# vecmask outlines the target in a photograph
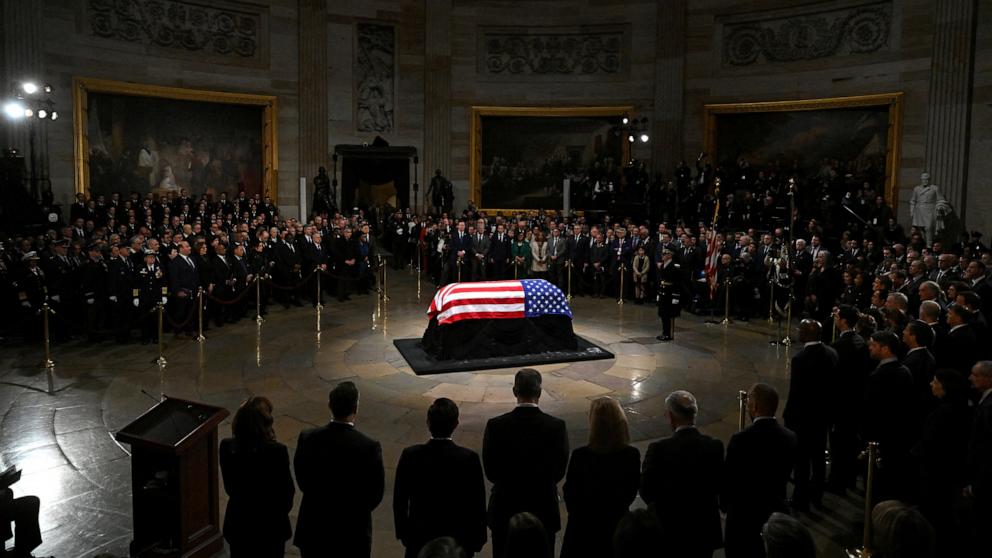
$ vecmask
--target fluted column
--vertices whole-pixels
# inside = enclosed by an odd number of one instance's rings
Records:
[[[50,81],[44,74],[43,58],[40,40],[43,6],[39,0],[0,0],[2,22],[0,30],[0,47],[2,54],[0,65],[2,80],[0,84],[0,100],[7,99],[12,92],[11,87],[12,82],[30,79],[42,84]],[[0,116],[4,119],[0,126],[0,138],[3,142],[0,148],[14,147],[18,148],[27,161],[30,156],[27,120],[12,121]]]
[[[683,159],[683,124],[684,74],[686,43],[686,22],[687,0],[659,0],[657,4],[656,35],[654,114],[652,141],[653,164],[655,172],[670,173],[679,160]]]
[[[327,13],[326,0],[299,0],[299,171],[301,176],[308,178],[308,198],[305,202],[309,205],[313,190],[311,182],[319,167],[329,165],[329,146],[327,60]]]
[[[426,0],[425,15],[424,138],[421,171],[421,185],[419,205],[423,208],[423,196],[435,169],[441,169],[450,178],[451,164],[451,22],[452,0]]]
[[[925,165],[931,176],[931,181],[937,185],[960,217],[965,215],[965,208],[971,113],[972,79],[974,70],[975,36],[977,15],[976,0],[937,0],[935,4],[935,19],[928,109]]]

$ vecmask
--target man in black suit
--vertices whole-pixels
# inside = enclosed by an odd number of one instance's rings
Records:
[[[774,512],[787,513],[786,486],[796,459],[797,438],[795,434],[778,423],[775,417],[779,402],[778,392],[769,384],[755,383],[748,392],[747,409],[752,421],[751,425],[732,436],[727,446],[724,483],[721,494],[721,507],[726,513],[726,529],[725,552],[728,558],[764,558],[764,550],[761,535],[761,527]]]
[[[916,416],[921,428],[927,415],[931,412],[938,402],[934,396],[930,384],[933,379],[936,366],[935,360],[928,347],[932,345],[934,337],[934,333],[930,326],[919,320],[915,320],[908,323],[903,331],[902,340],[908,350],[901,363],[908,368],[913,378],[914,388],[916,396]]]
[[[794,473],[795,489],[793,495],[793,505],[797,510],[806,511],[811,503],[817,507],[821,506],[825,475],[825,451],[830,422],[831,398],[825,395],[835,392],[834,384],[836,377],[838,354],[834,349],[821,342],[822,326],[816,320],[805,319],[800,324],[800,341],[804,343],[804,348],[791,359],[791,374],[788,398],[783,415],[786,427],[796,433],[798,444],[797,459]]]
[[[964,490],[965,496],[974,499],[975,509],[973,520],[974,540],[973,538],[974,557],[987,553],[987,528],[992,522],[992,361],[981,361],[972,368],[970,376],[971,383],[980,394],[979,401],[969,445],[968,469],[967,478],[968,484]]]
[[[583,234],[581,225],[577,224],[573,226],[573,235],[566,241],[566,259],[571,268],[571,293],[575,296],[581,296],[583,291],[582,286],[583,268],[588,261],[590,248],[588,235]],[[568,270],[564,270],[566,286],[568,286]]]
[[[666,414],[674,435],[654,442],[648,448],[643,462],[640,493],[643,500],[657,514],[668,542],[665,554],[684,558],[710,558],[714,550],[723,547],[718,497],[723,470],[723,442],[698,432],[694,423],[699,408],[695,398],[690,392],[680,390],[672,393],[666,398]]]
[[[301,279],[302,258],[297,248],[293,233],[289,229],[281,232],[281,238],[275,245],[273,276],[274,284],[277,282],[280,287],[275,290],[276,295],[282,302],[285,307],[289,307],[290,302],[298,306],[302,306],[296,288]]]
[[[485,429],[483,443],[483,462],[486,476],[492,483],[488,514],[490,528],[492,532],[493,556],[502,556],[510,518],[521,512],[529,512],[540,519],[545,528],[553,554],[555,535],[561,528],[557,485],[565,475],[569,452],[565,422],[542,412],[538,406],[542,390],[542,376],[537,370],[523,368],[515,376],[513,393],[517,400],[517,407],[512,411],[489,420]]]
[[[194,319],[188,319],[195,306],[194,298],[200,285],[199,278],[199,273],[191,257],[191,247],[188,241],[180,241],[179,246],[179,254],[170,262],[168,277],[173,298],[170,305],[172,312],[172,321],[179,324],[186,322],[184,326],[176,329],[176,336],[183,332],[191,336],[195,323]]]
[[[493,280],[502,280],[506,275],[506,270],[507,264],[510,258],[511,243],[510,239],[505,230],[505,226],[501,222],[497,227],[491,239],[487,258],[490,270],[489,277]]]
[[[836,379],[833,385],[839,391],[834,395],[844,401],[844,405],[833,405],[831,415],[832,426],[829,438],[831,451],[831,467],[827,490],[841,494],[854,487],[859,466],[857,460],[863,448],[858,433],[859,425],[863,415],[864,397],[868,375],[875,365],[871,360],[866,341],[853,329],[860,317],[856,308],[849,305],[840,305],[834,315],[834,322],[838,331],[837,340],[832,346],[837,353],[838,359]]]
[[[913,416],[915,397],[912,375],[906,367],[899,363],[896,356],[900,349],[900,341],[894,332],[884,330],[873,333],[868,344],[871,357],[878,362],[878,366],[868,377],[863,438],[866,442],[877,441],[886,466],[878,472],[876,494],[879,501],[887,499],[901,499],[907,496],[910,477],[909,452],[919,434],[918,423],[907,418]]]
[[[371,553],[372,535],[372,512],[382,500],[384,489],[384,471],[381,444],[356,430],[354,424],[358,409],[359,391],[353,382],[345,381],[338,384],[329,394],[329,406],[334,420],[324,426],[305,430],[300,434],[294,459],[295,477],[302,494],[294,542],[304,558],[339,556],[351,558],[369,557]]]
[[[429,442],[408,447],[403,452],[397,465],[393,499],[393,511],[396,535],[406,548],[406,558],[415,558],[426,543],[436,538],[447,536],[454,538],[469,556],[480,551],[486,540],[486,496],[482,467],[479,456],[472,450],[458,446],[452,440],[452,435],[458,424],[459,411],[455,402],[445,397],[434,401],[427,412],[427,422],[431,435]]]
[[[449,257],[450,274],[447,283],[462,281],[471,281],[471,276],[472,243],[470,235],[465,231],[466,225],[464,221],[459,221],[449,241],[450,250]]]
[[[978,360],[978,352],[977,339],[974,330],[970,324],[974,314],[961,304],[954,304],[948,307],[947,322],[949,329],[938,350],[937,368],[951,368],[957,370],[964,375],[968,374],[973,366]]]

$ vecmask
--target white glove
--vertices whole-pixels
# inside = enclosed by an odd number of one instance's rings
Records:
[[[161,301],[163,305],[167,304],[167,297],[163,296],[161,300]]]
[[[116,296],[114,295],[113,295],[109,297],[110,301],[114,302],[115,303],[118,301]]]
[[[138,299],[134,299],[133,302],[134,307],[139,307],[139,303],[140,304]]]
[[[60,303],[60,295],[54,295],[50,297],[51,300],[57,303]]]
[[[90,305],[94,304],[95,300],[96,299],[91,298],[87,298],[89,299],[86,299],[86,303]]]

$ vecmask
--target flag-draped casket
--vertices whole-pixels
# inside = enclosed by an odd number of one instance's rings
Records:
[[[441,288],[435,295],[428,312],[430,322],[422,340],[425,350],[437,359],[461,359],[486,358],[576,349],[576,341],[572,326],[572,311],[565,296],[559,288],[544,280],[510,280],[484,282],[454,283]]]

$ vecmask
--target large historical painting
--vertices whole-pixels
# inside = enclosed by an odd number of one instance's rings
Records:
[[[77,79],[77,149],[83,156],[79,168],[80,190],[89,190],[92,195],[107,195],[113,192],[127,193],[133,191],[166,195],[184,190],[197,197],[244,190],[248,195],[259,194],[274,196],[275,180],[272,112],[274,99],[267,97],[244,96],[119,84],[121,87]]]
[[[784,168],[795,168],[803,175],[816,175],[825,160],[845,161],[869,176],[874,176],[885,183],[887,197],[892,201],[899,145],[899,111],[902,94],[883,94],[869,96],[785,102],[709,105],[705,106],[707,130],[706,149],[723,168],[732,168],[740,158],[760,167],[774,165]]]
[[[473,134],[473,198],[480,207],[491,209],[523,209],[562,208],[564,204],[564,185],[566,178],[570,185],[570,206],[577,209],[590,209],[595,200],[594,192],[608,188],[610,182],[618,191],[625,152],[622,138],[614,134],[612,129],[629,109],[624,107],[601,109],[591,108],[561,109],[497,108],[475,107],[474,114],[475,124]]]

